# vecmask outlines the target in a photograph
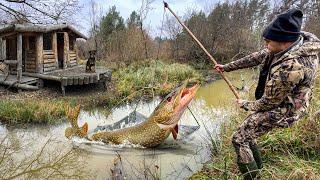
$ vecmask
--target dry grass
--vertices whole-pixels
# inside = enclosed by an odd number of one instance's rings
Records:
[[[10,125],[18,124],[31,123],[55,123],[60,121],[58,120],[65,116],[64,105],[64,101],[47,100],[25,99],[23,100],[4,100],[0,101],[0,118],[2,122],[5,122]]]

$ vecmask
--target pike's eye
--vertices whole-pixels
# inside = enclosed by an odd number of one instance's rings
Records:
[[[167,100],[169,103],[171,101],[172,97],[168,97]]]

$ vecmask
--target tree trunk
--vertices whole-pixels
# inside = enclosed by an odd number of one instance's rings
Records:
[[[147,44],[147,40],[145,34],[143,30],[143,25],[141,21],[140,26],[140,28],[142,35],[144,43],[145,54],[145,58],[148,59],[148,53]]]

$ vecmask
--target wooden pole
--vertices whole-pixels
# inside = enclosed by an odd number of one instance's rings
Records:
[[[207,55],[213,62],[215,66],[216,65],[218,64],[214,58],[211,55],[205,48],[202,44],[194,35],[189,29],[180,19],[170,8],[168,5],[168,3],[164,2],[164,6],[172,13],[181,25],[186,29],[189,34],[193,39]],[[229,87],[233,93],[235,95],[236,99],[240,99],[240,97],[238,93],[235,89],[233,85],[231,83],[223,73],[219,71],[219,72],[221,76],[226,82]]]
[[[78,59],[79,61],[78,54],[78,47],[76,47],[76,37],[74,40],[74,48],[76,55],[76,65],[78,65]]]
[[[67,32],[64,32],[64,56],[63,65],[63,69],[66,69],[69,65],[70,62],[68,61],[70,60],[69,57],[69,36]]]
[[[19,84],[21,82],[22,74],[22,54],[23,56],[22,47],[22,35],[20,32],[17,37],[17,79]]]
[[[6,56],[6,39],[2,39],[2,44],[1,48],[2,54],[1,60],[3,60],[7,59]]]
[[[38,90],[40,89],[36,86],[29,85],[25,84],[21,84],[13,82],[7,81],[0,81],[0,84],[8,86],[17,88],[27,90]]]
[[[55,64],[55,66],[58,68],[56,69],[60,68],[57,66],[59,66],[58,61],[58,56],[57,41],[57,32],[53,32],[52,39],[52,46],[54,54]]]
[[[43,73],[43,34],[38,34],[36,38],[36,72],[39,73]]]

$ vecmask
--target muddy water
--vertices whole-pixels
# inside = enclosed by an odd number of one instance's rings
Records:
[[[8,130],[4,126],[0,126],[0,134],[15,134],[16,138],[22,139],[22,144],[27,144],[32,142],[36,142],[35,148],[39,147],[49,138],[53,138],[57,141],[59,141],[53,149],[66,148],[76,148],[81,150],[80,156],[86,157],[86,168],[95,174],[94,179],[111,179],[111,173],[110,169],[114,169],[114,160],[119,154],[122,160],[120,166],[124,175],[130,179],[144,179],[147,177],[159,177],[162,179],[184,179],[200,169],[203,163],[210,159],[210,148],[212,148],[211,139],[216,139],[219,132],[219,124],[223,121],[228,120],[230,115],[234,98],[231,92],[222,80],[219,80],[200,88],[195,99],[190,105],[191,112],[187,110],[181,118],[180,124],[190,126],[200,126],[197,130],[192,133],[185,136],[178,136],[178,140],[173,140],[171,136],[159,147],[155,149],[147,149],[130,145],[109,146],[98,143],[90,143],[82,139],[67,140],[64,136],[64,129],[70,125],[66,123],[54,126],[29,127],[25,129],[20,129]],[[79,118],[80,125],[87,121],[89,125],[89,132],[99,125],[103,125],[115,123],[126,116],[135,109],[140,113],[147,117],[152,113],[154,109],[161,100],[155,98],[153,101],[146,103],[131,104],[113,109],[111,114],[106,115],[103,111],[94,108],[91,112],[81,111]],[[241,82],[236,85],[241,85]]]

